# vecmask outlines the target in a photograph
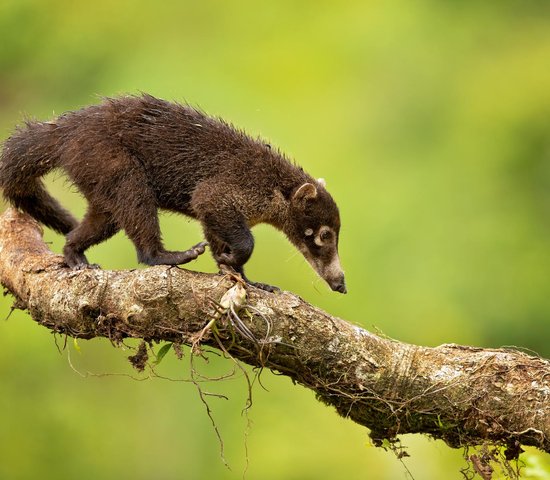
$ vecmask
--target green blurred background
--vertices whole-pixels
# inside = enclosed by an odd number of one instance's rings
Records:
[[[338,316],[406,342],[429,345],[453,342],[488,347],[517,345],[550,358],[550,12],[550,1],[458,1],[241,2],[0,0],[0,137],[4,139],[26,117],[45,118],[98,101],[98,97],[143,91],[166,99],[190,102],[278,145],[315,176],[324,177],[342,212],[341,252],[350,294],[343,296],[330,292],[277,230],[263,226],[255,228],[257,246],[248,268],[249,277],[284,287]],[[405,468],[393,454],[370,446],[366,431],[316,402],[312,393],[266,371],[262,377],[268,391],[255,387],[250,429],[241,413],[247,395],[243,377],[203,387],[229,396],[229,400],[210,399],[232,470],[224,468],[215,435],[193,384],[156,379],[137,381],[122,375],[80,377],[78,372],[133,374],[125,357],[129,354],[102,340],[79,341],[80,352],[71,343],[60,354],[51,334],[17,310],[6,321],[12,298],[2,297],[0,311],[0,479],[166,479],[241,478],[246,465],[245,440],[248,436],[249,479],[405,479]],[[462,478],[463,452],[414,435],[402,437],[411,457],[404,461],[416,479]],[[89,252],[89,258],[108,269],[136,268],[135,250],[121,234]],[[186,247],[201,240],[200,226],[180,216],[162,216],[165,243],[171,248]],[[79,216],[86,205],[60,175],[49,177],[49,189]],[[167,356],[157,371],[173,378],[189,377],[189,352],[182,361]],[[524,456],[526,478],[544,478],[549,459],[532,451]],[[197,364],[204,374],[218,375],[231,369],[230,362],[212,358],[210,365]],[[206,255],[189,268],[214,272],[214,262]],[[48,230],[45,237],[58,252],[63,240]]]

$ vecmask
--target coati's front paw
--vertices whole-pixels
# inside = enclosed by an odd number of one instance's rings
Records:
[[[232,276],[236,280],[242,280],[248,285],[270,292],[279,292],[281,291],[278,287],[263,283],[259,282],[254,282],[248,279],[242,270],[238,271],[232,267],[222,263],[218,265],[220,270],[220,274]]]

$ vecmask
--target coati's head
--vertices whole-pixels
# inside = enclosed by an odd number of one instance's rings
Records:
[[[325,183],[323,179],[302,184],[292,194],[290,201],[289,227],[287,233],[290,240],[302,253],[306,259],[316,271],[328,284],[332,290],[342,293],[347,293],[344,274],[340,262],[338,251],[338,245],[340,226],[340,219],[337,205],[325,188]]]

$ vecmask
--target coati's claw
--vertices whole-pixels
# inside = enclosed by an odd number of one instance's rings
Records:
[[[259,282],[255,282],[247,280],[246,279],[246,283],[252,286],[268,292],[274,293],[282,291],[281,290],[281,289],[275,286]]]

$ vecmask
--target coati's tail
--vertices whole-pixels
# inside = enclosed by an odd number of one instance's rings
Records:
[[[0,159],[0,187],[4,196],[11,204],[29,214],[43,224],[63,234],[67,234],[78,224],[77,220],[54,199],[46,190],[40,178],[58,165],[59,159],[59,152],[56,148],[57,126],[51,123],[27,122],[26,128],[21,128],[5,141]]]

